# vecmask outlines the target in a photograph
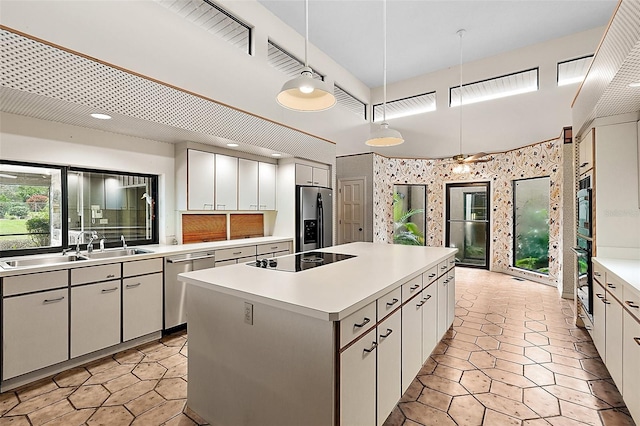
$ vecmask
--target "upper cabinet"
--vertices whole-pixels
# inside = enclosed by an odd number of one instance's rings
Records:
[[[259,210],[258,195],[258,189],[259,183],[258,170],[259,166],[257,161],[242,159],[238,159],[238,192],[239,210]]]
[[[593,169],[594,160],[593,149],[594,145],[595,129],[590,129],[584,136],[581,140],[579,144],[579,165],[578,163],[580,177]]]
[[[212,153],[189,149],[188,151],[187,170],[188,206],[188,210],[209,210],[213,209],[214,199],[214,185],[215,155]]]
[[[308,185],[326,187],[330,187],[329,170],[325,168],[316,167],[304,164],[295,164],[296,185]]]
[[[277,169],[275,164],[266,163],[260,162],[258,168],[259,175],[258,180],[259,190],[258,188],[259,198],[259,210],[276,210],[276,173]]]
[[[215,154],[215,210],[238,210],[238,158],[219,154]]]

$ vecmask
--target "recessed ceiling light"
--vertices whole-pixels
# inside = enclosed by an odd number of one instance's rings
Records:
[[[112,118],[110,115],[99,113],[94,113],[90,114],[91,117],[102,120],[108,120]]]
[[[226,145],[229,147],[237,147],[240,145],[236,143],[227,143]]]
[[[635,81],[629,84],[629,87],[640,87],[640,80],[636,81]]]
[[[272,153],[271,156],[276,157],[280,157],[283,155],[279,153]]]

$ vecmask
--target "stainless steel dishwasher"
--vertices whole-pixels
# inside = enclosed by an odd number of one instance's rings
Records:
[[[186,285],[177,278],[178,274],[202,269],[213,268],[215,263],[215,256],[214,251],[204,251],[172,256],[165,258],[164,279],[164,330],[171,329],[186,324],[187,320],[186,303]]]

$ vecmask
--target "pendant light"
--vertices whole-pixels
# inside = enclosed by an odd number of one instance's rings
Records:
[[[301,75],[286,82],[277,96],[277,102],[284,107],[296,111],[310,112],[327,110],[335,105],[336,99],[333,93],[333,86],[321,80],[313,78],[312,71],[308,64],[308,0],[305,0],[305,60]]]
[[[386,90],[387,70],[386,66],[387,46],[387,30],[386,26],[387,17],[386,0],[384,0],[383,3],[383,65],[383,121],[380,125],[380,129],[372,133],[370,137],[366,142],[366,145],[380,147],[395,146],[403,143],[405,141],[399,131],[391,129],[386,121]]]
[[[470,171],[469,164],[463,163],[464,157],[462,150],[462,140],[463,136],[462,121],[462,111],[463,107],[462,90],[462,65],[463,61],[462,50],[462,39],[467,30],[461,29],[456,32],[460,38],[460,56],[459,77],[460,77],[459,86],[459,152],[460,154],[453,158],[458,158],[459,164],[454,167],[453,172],[456,173],[466,173]]]

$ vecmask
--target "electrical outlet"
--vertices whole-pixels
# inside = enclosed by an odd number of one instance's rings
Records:
[[[244,322],[250,325],[253,325],[253,305],[245,301],[244,306]]]

